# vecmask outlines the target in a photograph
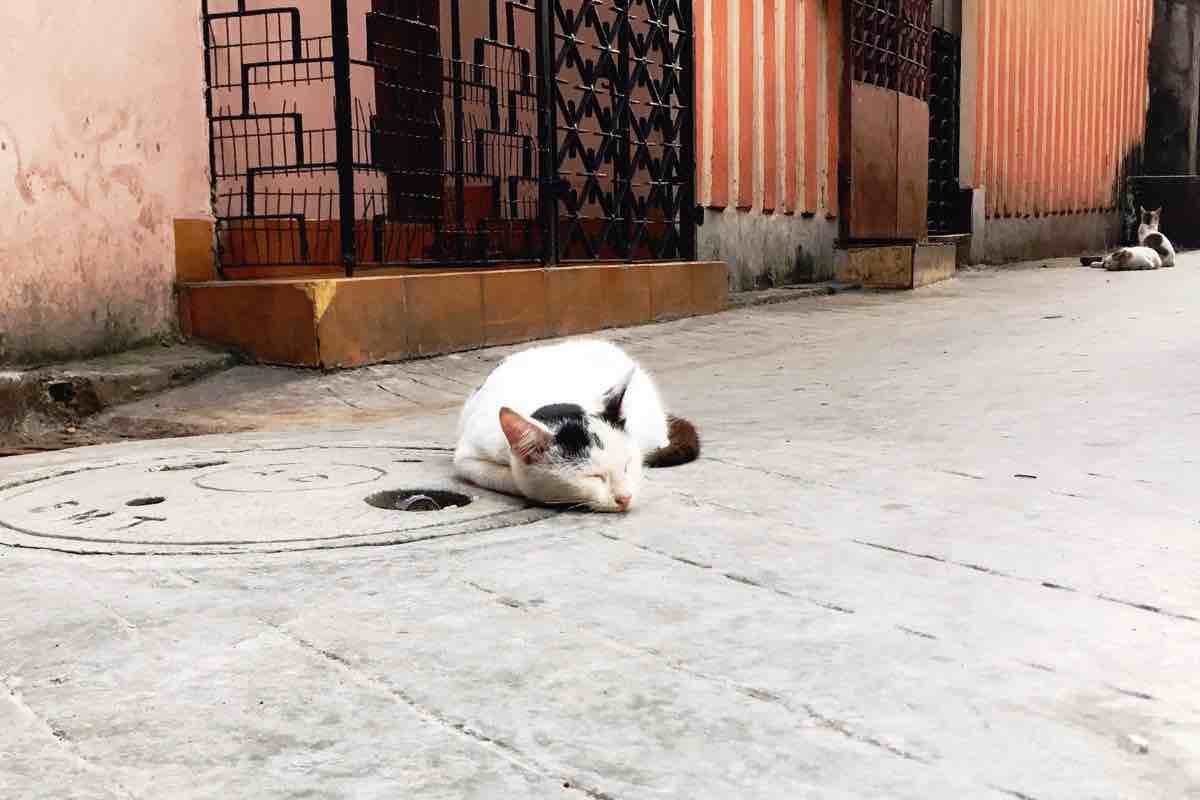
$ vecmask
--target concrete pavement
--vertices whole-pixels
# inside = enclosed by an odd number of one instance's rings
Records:
[[[0,798],[416,798],[1200,798],[1200,565],[1197,446],[1200,441],[1200,257],[1184,256],[1176,270],[1115,275],[1071,266],[978,272],[911,294],[838,295],[611,333],[655,371],[674,409],[698,422],[707,445],[701,462],[652,474],[642,507],[625,516],[548,513],[454,484],[447,470],[457,404],[505,349],[324,376],[243,367],[120,411],[132,418],[217,419],[257,432],[106,447],[0,460]],[[476,499],[462,508],[422,513],[391,511],[364,502],[380,490],[456,489]]]

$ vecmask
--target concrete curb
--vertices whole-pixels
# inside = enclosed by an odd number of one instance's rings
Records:
[[[193,381],[236,364],[237,358],[229,353],[192,345],[181,345],[169,347],[148,347],[94,359],[26,370],[0,371],[0,433],[22,432],[47,424],[61,424],[77,421],[114,406]]]
[[[822,283],[786,286],[763,290],[730,293],[728,304],[729,310],[788,302],[806,298],[825,296],[861,289],[861,285],[830,281]]]

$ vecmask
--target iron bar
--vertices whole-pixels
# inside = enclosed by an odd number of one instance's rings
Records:
[[[339,199],[340,250],[342,263],[348,277],[353,275],[356,259],[353,128],[352,100],[350,74],[350,49],[347,0],[330,0],[333,43],[337,176]]]
[[[680,217],[681,256],[684,261],[696,259],[696,232],[697,218],[695,183],[696,170],[695,147],[695,132],[698,121],[695,117],[695,39],[698,34],[694,26],[694,9],[692,0],[677,0],[680,5],[683,27],[687,38],[682,48],[680,70],[680,102],[683,116],[680,134],[681,154],[681,163],[680,167],[682,178],[678,201]]]
[[[557,172],[557,115],[556,111],[557,93],[555,78],[554,0],[534,0],[536,6],[535,21],[535,68],[537,75],[537,107],[540,165],[538,182],[539,210],[543,236],[542,258],[545,266],[554,266],[558,260],[558,204],[557,187],[553,179]]]

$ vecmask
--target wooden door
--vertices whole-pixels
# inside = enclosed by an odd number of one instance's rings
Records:
[[[847,240],[919,240],[927,234],[929,118],[928,89],[931,27],[931,0],[847,0],[846,11],[847,46],[844,94],[848,101],[842,127],[843,146],[842,237]]]

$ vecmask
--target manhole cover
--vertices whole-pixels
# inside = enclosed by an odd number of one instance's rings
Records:
[[[0,545],[49,549],[85,554],[197,554],[296,551],[404,543],[499,528],[551,516],[552,511],[528,507],[521,500],[484,491],[457,481],[452,474],[449,452],[425,448],[346,446],[281,447],[239,452],[190,453],[173,458],[86,462],[0,481]]]

